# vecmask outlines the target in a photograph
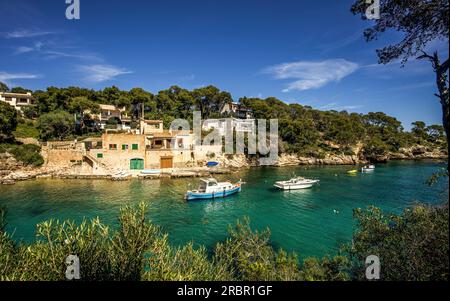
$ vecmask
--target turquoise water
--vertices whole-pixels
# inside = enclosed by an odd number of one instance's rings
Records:
[[[354,168],[342,166],[266,168],[256,168],[229,175],[217,176],[219,180],[242,180],[246,182],[241,193],[220,201],[184,202],[183,195],[190,187],[197,186],[198,179],[135,180],[124,182],[114,182],[102,180],[56,180],[48,179],[20,182],[12,186],[0,186],[0,206],[8,207],[8,231],[15,231],[15,240],[33,241],[35,224],[51,218],[80,220],[99,216],[104,223],[114,225],[120,206],[146,200],[149,204],[149,216],[153,222],[161,226],[168,233],[173,244],[183,244],[192,240],[198,244],[203,244],[210,248],[218,241],[226,238],[228,226],[244,216],[250,216],[253,227],[260,229],[270,227],[274,245],[290,251],[295,251],[301,256],[319,256],[335,253],[341,244],[350,241],[353,229],[352,210],[358,207],[365,207],[372,204],[390,212],[398,213],[405,207],[416,202],[438,203],[448,198],[448,179],[443,179],[431,188],[425,184],[426,180],[444,164],[438,162],[423,161],[419,162],[394,162],[377,166],[375,173],[350,175],[345,172]],[[321,179],[320,185],[311,189],[288,192],[273,190],[271,185],[276,181],[290,178],[293,174]]]

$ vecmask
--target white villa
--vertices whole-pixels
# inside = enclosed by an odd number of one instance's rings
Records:
[[[28,106],[32,105],[35,103],[35,99],[33,97],[31,93],[21,94],[23,93],[21,93],[0,92],[0,101],[2,101],[7,103],[15,108],[19,111],[22,111],[22,108]]]
[[[202,128],[204,130],[209,130],[214,129],[218,130],[219,134],[223,137],[227,131],[227,124],[230,124],[233,129],[237,132],[252,133],[256,133],[256,126],[255,119],[248,119],[226,118],[219,119],[209,119],[204,121]]]
[[[96,120],[99,124],[101,129],[106,129],[108,120],[112,119],[116,119],[118,123],[118,129],[125,130],[131,130],[131,119],[126,112],[126,107],[117,107],[113,105],[100,104],[100,114],[93,114],[88,109],[85,113],[91,114],[92,119]]]

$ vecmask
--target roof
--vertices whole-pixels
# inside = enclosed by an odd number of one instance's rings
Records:
[[[148,136],[153,136],[153,138],[172,138],[176,137],[176,134],[168,131],[165,131],[161,132],[157,132],[146,134]]]
[[[149,124],[159,124],[164,122],[161,120],[143,120],[144,123]]]
[[[26,94],[20,93],[2,92],[0,92],[0,95],[5,96],[17,97],[28,98],[33,98],[32,94],[30,93]]]
[[[199,180],[207,183],[212,182],[218,183],[217,182],[217,180],[213,178],[202,178]]]
[[[95,142],[102,141],[102,137],[91,137],[87,138],[81,141],[86,142]]]
[[[124,111],[124,108],[119,108],[113,105],[101,104],[99,104],[100,109],[105,110],[120,111]]]

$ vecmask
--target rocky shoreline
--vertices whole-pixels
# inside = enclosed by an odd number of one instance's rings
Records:
[[[100,175],[78,174],[71,170],[71,166],[57,167],[45,167],[36,168],[25,166],[20,162],[16,161],[13,156],[7,153],[2,153],[0,156],[0,184],[7,185],[12,185],[19,181],[44,178],[71,179],[90,179],[127,180],[133,178],[145,179],[164,178],[201,177],[210,176],[214,174],[225,174],[232,173],[244,168],[258,167],[259,165],[257,158],[249,158],[244,155],[222,155],[212,160],[219,161],[221,167],[208,168],[201,164],[186,168],[168,170],[156,175],[145,175],[135,174],[120,178],[115,178],[114,175]],[[328,154],[323,158],[304,157],[293,154],[281,154],[277,162],[274,166],[280,167],[287,166],[310,165],[352,165],[365,164],[370,161],[357,155],[336,155]],[[399,152],[386,154],[377,158],[372,158],[370,162],[387,162],[391,160],[421,160],[425,159],[444,160],[448,159],[448,155],[445,151],[431,150],[421,146],[416,147],[400,149]]]

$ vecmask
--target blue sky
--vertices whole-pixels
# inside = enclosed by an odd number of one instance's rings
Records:
[[[265,0],[231,0],[225,1],[183,0],[119,1],[81,0],[81,20],[69,20],[65,18],[66,5],[64,0],[0,0],[0,80],[12,86],[21,86],[33,89],[44,89],[48,86],[66,87],[72,85],[97,89],[115,85],[123,89],[141,87],[154,93],[175,84],[190,89],[212,84],[231,93],[235,99],[243,96],[264,98],[274,96],[291,103],[295,102],[325,110],[331,109],[355,112],[383,111],[398,118],[407,129],[413,121],[422,120],[430,124],[442,122],[439,101],[435,96],[434,75],[428,63],[412,60],[402,69],[399,63],[378,66],[375,49],[400,39],[398,33],[392,32],[383,35],[380,40],[368,43],[363,40],[362,32],[369,24],[349,12],[352,0],[299,1]],[[448,45],[436,40],[428,47],[448,56]]]

